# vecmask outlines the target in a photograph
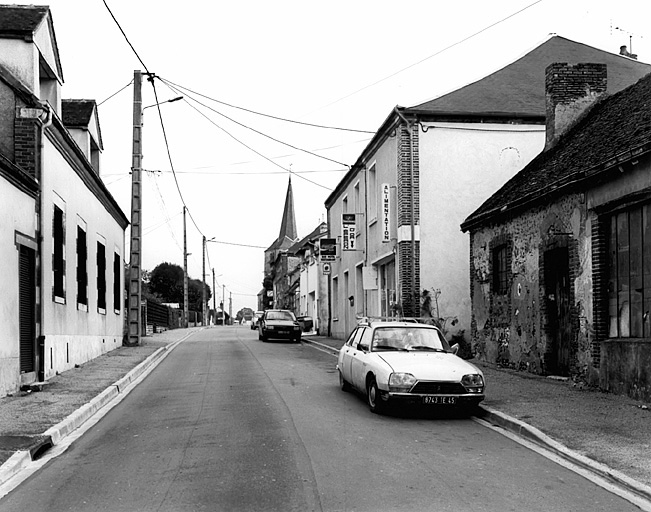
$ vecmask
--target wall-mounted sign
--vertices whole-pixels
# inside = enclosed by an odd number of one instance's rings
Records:
[[[336,239],[332,238],[321,238],[319,241],[320,250],[319,253],[321,261],[335,261],[336,255]]]
[[[323,274],[326,275],[330,275],[331,273],[331,267],[330,263],[324,263],[323,266]]]
[[[391,241],[390,234],[390,186],[387,182],[381,185],[382,196],[381,219],[382,224],[381,229],[382,229],[382,233],[381,237],[382,243],[387,243]]]
[[[355,214],[344,213],[346,214],[342,214],[342,251],[353,251],[357,249],[356,244],[356,227]]]

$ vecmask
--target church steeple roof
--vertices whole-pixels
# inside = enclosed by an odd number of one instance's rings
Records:
[[[281,243],[286,237],[292,241],[296,241],[298,237],[294,209],[294,203],[291,179],[291,175],[289,178],[282,220],[278,240]]]

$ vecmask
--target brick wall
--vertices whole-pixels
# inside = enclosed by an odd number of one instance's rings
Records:
[[[398,171],[397,182],[397,217],[398,227],[411,227],[412,217],[412,199],[413,201],[413,222],[416,227],[419,223],[420,206],[419,201],[419,150],[418,125],[413,125],[410,129],[404,123],[399,130],[398,138],[397,167]],[[414,254],[412,255],[412,240],[406,240],[398,243],[398,272],[402,312],[404,316],[415,317],[420,315],[420,242],[416,240]]]
[[[39,149],[40,141],[40,123],[34,119],[28,119],[16,118],[14,125],[14,155],[16,165],[20,166],[31,176],[40,181]]]

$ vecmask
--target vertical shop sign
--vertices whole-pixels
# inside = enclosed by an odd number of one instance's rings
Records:
[[[342,215],[342,234],[343,238],[342,245],[342,251],[352,251],[356,250],[356,233],[355,214],[350,214],[346,213]]]
[[[382,243],[386,243],[390,242],[390,187],[388,183],[384,183],[381,187],[382,193],[382,213],[381,217],[382,227]]]

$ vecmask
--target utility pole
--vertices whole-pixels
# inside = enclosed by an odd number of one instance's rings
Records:
[[[229,316],[232,320],[232,292],[229,292]]]
[[[222,285],[222,305],[223,321],[223,325],[226,326],[225,306],[225,285]]]
[[[142,301],[141,264],[142,253],[141,240],[142,186],[141,174],[142,165],[142,73],[138,70],[134,70],[133,120],[132,163],[132,176],[131,219],[130,236],[130,261],[129,278],[128,345],[133,346],[139,345],[141,341],[142,326],[141,299]]]
[[[184,327],[188,329],[189,321],[188,289],[187,257],[188,256],[187,249],[187,243],[186,220],[186,208],[184,205],[183,210],[183,223],[184,245],[184,307],[183,311],[184,317]]]
[[[213,307],[215,318],[215,326],[216,324],[216,319],[217,315],[216,306],[216,299],[215,280],[215,272],[214,268],[212,269],[213,281],[212,293],[213,295]]]
[[[206,315],[206,292],[205,285],[206,287],[205,278],[205,265],[206,243],[206,238],[207,237],[203,236],[203,249],[202,254],[203,258],[202,282],[203,282],[202,289],[202,326],[206,325],[205,317]]]

